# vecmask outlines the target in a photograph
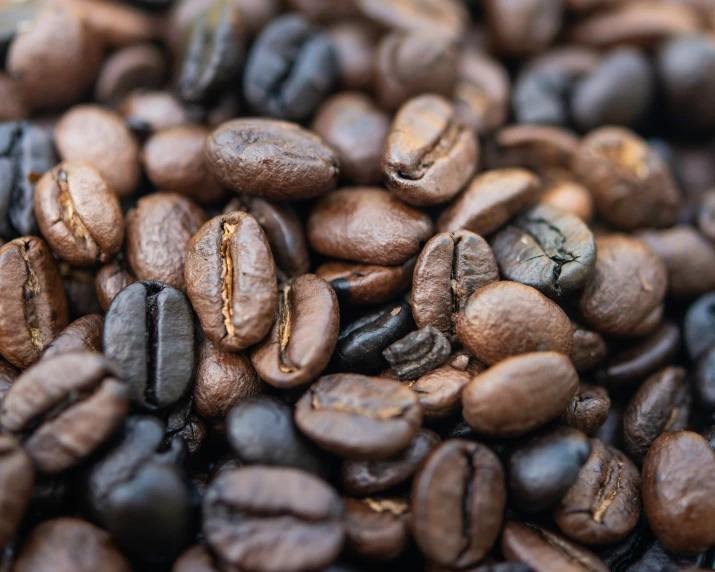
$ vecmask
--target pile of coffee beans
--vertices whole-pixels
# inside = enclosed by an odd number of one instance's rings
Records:
[[[0,572],[669,572],[713,568],[715,559],[715,4],[713,0],[0,0]]]

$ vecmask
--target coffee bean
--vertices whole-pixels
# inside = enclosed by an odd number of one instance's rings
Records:
[[[712,241],[715,241],[715,191],[703,193],[697,209],[697,223],[698,229],[703,236]]]
[[[667,270],[658,257],[639,240],[623,235],[610,235],[596,239],[597,255],[595,268],[580,297],[580,309],[586,321],[601,333],[618,336],[640,336],[651,332],[660,322],[659,318],[651,322],[652,317],[662,311],[660,307],[667,287]]]
[[[40,359],[45,360],[66,353],[77,351],[88,351],[97,353],[101,353],[102,347],[102,334],[104,319],[103,315],[95,314],[91,314],[79,318],[62,330],[59,334],[43,351]]]
[[[103,335],[103,347],[106,355],[117,363],[129,387],[131,400],[142,407],[151,410],[165,408],[177,402],[187,390],[193,378],[194,370],[194,321],[190,306],[184,294],[168,285],[159,282],[141,281],[128,286],[115,297],[106,314]]]
[[[432,326],[427,326],[419,330],[413,332],[389,346],[383,351],[383,355],[387,360],[399,379],[404,380],[416,379],[442,365],[448,358],[451,351],[451,346],[446,336]]]
[[[301,200],[316,197],[335,187],[339,171],[339,160],[337,154],[316,135],[293,123],[264,119],[236,119],[220,125],[206,140],[204,151],[208,167],[224,186],[253,195],[257,195],[270,200]]]
[[[138,43],[152,41],[157,35],[156,24],[149,14],[143,12],[135,7],[123,4],[103,3],[90,7],[80,3],[72,4],[72,8],[78,10],[84,21],[100,35],[108,48],[116,48]]]
[[[715,453],[704,439],[695,433],[683,431],[663,434],[651,445],[643,465],[643,503],[650,527],[665,547],[676,552],[690,554],[702,552],[715,543],[715,530],[710,524],[715,514],[715,496],[712,475],[715,470]]]
[[[141,158],[148,177],[155,186],[163,191],[177,193],[201,204],[212,204],[221,200],[225,195],[225,191],[214,176],[210,174],[206,165],[203,152],[203,145],[210,132],[207,128],[196,126],[181,126],[163,130],[151,136],[144,145]]]
[[[0,300],[0,354],[16,367],[25,368],[38,359],[42,351],[68,323],[68,315],[66,294],[56,265],[48,248],[43,240],[32,236],[15,239],[0,248],[0,291],[4,292]]]
[[[486,235],[497,230],[521,210],[536,201],[540,183],[538,178],[531,172],[520,169],[506,169],[491,171],[475,177],[464,192],[442,213],[437,222],[437,227],[440,232],[444,232],[465,229],[481,235]]]
[[[383,351],[392,344],[412,331],[414,326],[409,305],[404,300],[396,303],[384,306],[347,324],[340,330],[332,365],[339,370],[375,374],[388,365],[383,356]]]
[[[469,18],[464,6],[456,0],[409,0],[405,1],[389,0],[357,0],[356,4],[360,13],[365,17],[384,27],[393,28],[409,31],[427,31],[440,34],[458,40],[464,35]]]
[[[342,520],[343,510],[340,498],[330,487],[318,478],[296,469],[264,467],[245,467],[223,473],[212,481],[208,488],[203,506],[203,531],[209,545],[222,560],[233,566],[264,572],[280,569],[288,572],[321,568],[336,559],[342,548],[345,532]]]
[[[125,97],[119,105],[118,110],[123,116],[132,130],[142,134],[159,132],[174,127],[185,126],[191,123],[188,111],[173,93],[165,91],[151,91],[135,90]]]
[[[194,309],[208,338],[222,351],[238,351],[258,342],[269,332],[278,307],[277,287],[275,265],[266,237],[256,220],[248,214],[238,211],[215,217],[206,223],[190,241],[186,255],[186,279],[188,295]]]
[[[624,448],[632,460],[640,463],[655,439],[664,432],[681,430],[687,427],[690,410],[690,395],[686,380],[686,372],[680,367],[667,367],[651,376],[639,387],[626,408],[623,419],[624,431]]]
[[[698,359],[706,350],[715,345],[715,293],[710,293],[699,298],[695,303],[691,305],[686,314],[684,325],[684,333],[685,343],[689,356],[694,360]]]
[[[608,353],[608,349],[606,343],[601,335],[576,323],[572,323],[573,329],[573,344],[570,357],[578,372],[591,369],[601,363]]]
[[[177,89],[183,100],[195,102],[206,100],[231,84],[239,73],[243,57],[243,42],[239,10],[237,6],[225,0],[214,0],[192,23],[187,34],[184,52],[179,61],[180,68]]]
[[[319,376],[329,363],[338,339],[340,320],[338,302],[335,293],[324,280],[312,274],[306,274],[282,284],[279,294],[279,304],[278,313],[270,331],[264,340],[254,348],[251,354],[251,360],[261,379],[278,388],[286,389],[307,384]]]
[[[432,452],[413,482],[411,502],[413,535],[419,548],[430,560],[446,566],[463,568],[473,565],[486,555],[496,540],[503,519],[506,497],[503,467],[498,458],[489,448],[479,443],[456,439],[445,442]]]
[[[406,547],[409,537],[408,529],[409,515],[409,502],[401,498],[375,498],[357,499],[345,498],[343,502],[345,509],[345,519],[346,539],[345,550],[356,557],[370,561],[382,561],[395,559]]]
[[[35,213],[40,230],[55,254],[63,260],[76,265],[88,265],[106,261],[121,248],[124,237],[124,219],[117,196],[97,170],[87,163],[76,161],[65,161],[44,175],[37,184],[34,196]]]
[[[697,404],[709,411],[715,410],[715,345],[702,355],[698,363],[693,384],[693,388],[698,398]]]
[[[499,276],[495,258],[486,241],[480,236],[465,230],[438,233],[426,243],[417,261],[413,278],[413,285],[411,297],[413,315],[418,327],[433,326],[453,340],[455,339],[455,324],[460,310],[464,308],[469,297],[478,289],[490,283],[498,281]]]
[[[472,572],[533,572],[533,569],[528,564],[516,562],[502,562],[498,563],[480,565],[472,569]]]
[[[519,216],[514,222],[497,233],[491,243],[502,277],[531,286],[551,297],[567,295],[581,288],[589,278],[596,263],[596,246],[593,235],[587,226],[577,217],[541,203]]]
[[[136,277],[125,267],[126,265],[119,261],[115,261],[104,266],[97,272],[95,285],[97,297],[103,311],[106,311],[117,293],[129,285],[136,281]]]
[[[528,124],[518,124],[504,127],[494,134],[493,141],[486,148],[485,161],[489,169],[521,168],[528,169],[540,174],[550,176],[555,170],[569,170],[578,150],[580,142],[577,136],[570,131],[559,127]]]
[[[633,230],[645,226],[661,227],[673,224],[679,203],[678,193],[667,166],[645,141],[627,129],[612,127],[602,127],[587,134],[574,161],[573,170],[591,191],[600,216],[608,223],[621,230]]]
[[[523,56],[540,51],[548,46],[557,36],[562,26],[563,7],[561,0],[528,0],[517,5],[503,0],[487,0],[484,4],[485,13],[493,41],[499,50],[514,56]]]
[[[493,436],[519,436],[539,427],[556,418],[563,412],[577,391],[578,377],[568,358],[555,352],[537,352],[508,358],[475,377],[464,389],[462,396],[464,420],[478,433]]]
[[[262,32],[249,52],[245,67],[243,84],[244,94],[250,106],[262,115],[301,122],[309,117],[332,90],[340,77],[336,52],[328,35],[297,14],[287,14],[273,20]]]
[[[413,257],[398,266],[384,266],[334,261],[323,264],[316,269],[316,275],[327,281],[335,292],[340,302],[345,304],[354,305],[383,304],[395,299],[410,286],[417,258]]]
[[[666,267],[668,274],[668,292],[675,296],[686,297],[696,297],[715,289],[715,247],[693,227],[686,225],[679,225],[669,229],[660,231],[645,231],[638,234],[639,238],[660,257]]]
[[[132,568],[126,558],[117,548],[108,532],[83,520],[77,518],[63,517],[44,521],[31,532],[20,553],[14,567],[18,572],[49,572],[53,570],[74,570],[80,572],[87,572],[100,569],[107,572],[130,572]]]
[[[535,572],[546,572],[558,569],[576,572],[608,572],[608,568],[596,555],[580,546],[538,525],[529,523],[521,523],[513,520],[506,523],[502,534],[501,547],[502,552],[507,559],[528,564]]]
[[[424,206],[445,202],[453,197],[464,187],[474,174],[478,160],[478,143],[473,131],[459,122],[452,104],[444,98],[437,95],[427,94],[411,99],[401,106],[394,119],[385,145],[382,161],[382,170],[387,186],[400,198],[411,205]]]
[[[24,100],[17,81],[5,72],[0,72],[0,94],[1,98],[0,109],[0,122],[11,121],[18,121],[30,117],[30,112]],[[2,43],[0,40],[0,54],[4,53]]]
[[[361,93],[353,92],[343,92],[328,99],[318,110],[312,124],[312,130],[337,152],[340,162],[342,179],[352,184],[361,185],[378,184],[381,180],[381,163],[382,153],[390,128],[390,117],[375,105],[369,97]]]
[[[193,394],[194,398],[194,407],[199,414],[207,418],[223,418],[234,405],[247,398],[261,394],[264,387],[248,357],[242,353],[230,353],[219,350],[210,340],[203,340],[199,345],[198,350]]]
[[[456,331],[459,339],[476,358],[488,365],[496,363],[508,357],[529,352],[546,350],[560,352],[568,355],[572,347],[573,332],[571,323],[560,307],[531,287],[514,282],[498,281],[483,287],[472,294],[458,316],[456,324]],[[524,331],[520,326],[525,323],[529,324],[529,331]]]
[[[248,464],[268,465],[297,468],[327,479],[332,471],[326,455],[319,450],[300,433],[294,422],[292,408],[276,399],[268,396],[257,396],[244,399],[231,409],[226,418],[227,426],[226,430],[228,442],[241,460]]]
[[[78,102],[92,85],[100,66],[103,49],[101,36],[84,21],[81,13],[73,6],[62,4],[45,5],[21,28],[11,44],[6,57],[6,69],[17,80],[24,99],[32,109],[55,109]]]
[[[16,237],[37,234],[39,230],[33,208],[35,187],[42,174],[52,168],[56,162],[50,132],[29,122],[0,122],[0,238],[10,240]]]
[[[73,108],[62,116],[55,127],[55,144],[62,159],[66,161],[85,161],[95,167],[106,180],[112,190],[121,198],[125,198],[133,194],[139,182],[140,170],[138,145],[126,124],[117,113],[98,106],[82,105]]]
[[[208,421],[193,412],[194,396],[189,393],[182,398],[171,410],[167,418],[165,441],[172,449],[177,449],[185,457],[184,451],[188,450],[189,456],[195,456],[202,448],[204,443],[207,439],[209,430]]]
[[[126,237],[127,243],[127,259],[135,276],[140,280],[153,280],[162,282],[183,291],[188,287],[185,278],[185,257],[191,239],[199,230],[206,221],[205,213],[189,199],[174,193],[154,193],[139,200],[136,207],[128,212]]]
[[[652,570],[665,570],[669,569],[678,570],[701,570],[701,568],[696,568],[699,564],[703,565],[705,553],[694,555],[687,555],[675,553],[665,548],[661,542],[654,540],[642,555],[628,567],[629,572],[648,572]]]
[[[34,485],[34,470],[31,459],[14,439],[7,435],[0,434],[0,506],[4,515],[0,521],[0,547],[5,548],[13,538],[21,519],[30,500]]]
[[[171,572],[219,572],[219,569],[214,561],[214,558],[205,546],[197,544],[183,552],[175,562]]]
[[[440,437],[431,430],[422,428],[417,433],[406,449],[394,457],[385,460],[369,461],[361,461],[347,460],[343,462],[341,470],[341,485],[347,493],[360,496],[369,495],[388,490],[405,482],[412,477],[427,457],[440,443]]]
[[[594,435],[606,421],[610,407],[611,401],[607,391],[601,386],[580,383],[577,392],[560,418],[560,422],[577,429],[587,435]]]
[[[519,509],[528,513],[535,513],[551,508],[561,500],[577,479],[579,472],[591,453],[591,445],[587,437],[579,431],[569,428],[559,427],[519,443],[510,450],[507,463],[508,483],[511,498]]]
[[[577,216],[583,221],[587,223],[592,220],[594,212],[594,206],[592,196],[585,186],[573,180],[565,179],[547,185],[544,192],[541,197],[541,202]]]
[[[607,446],[597,439],[591,441],[591,454],[581,469],[575,482],[563,498],[553,514],[555,521],[563,533],[580,543],[591,545],[609,544],[619,541],[629,534],[637,524],[641,509],[640,491],[641,487],[641,479],[638,470],[631,460],[618,450]]]
[[[22,374],[13,384],[3,401],[0,411],[0,424],[4,429],[21,438],[25,449],[39,470],[48,473],[56,473],[75,465],[91,453],[117,429],[128,409],[128,387],[118,379],[119,373],[111,363],[98,354],[86,353],[69,353],[52,359],[44,360]]]
[[[406,449],[418,430],[423,416],[416,394],[408,388],[397,382],[354,374],[337,374],[322,377],[302,396],[296,405],[295,416],[296,424],[308,437],[322,448],[347,458],[361,460],[386,459]]]
[[[116,104],[135,89],[155,89],[161,87],[167,74],[167,64],[165,54],[153,44],[145,43],[133,45],[117,50],[105,59],[95,85],[94,96],[97,101],[109,104]]]
[[[352,18],[337,21],[328,28],[327,32],[332,42],[336,55],[340,72],[341,87],[346,90],[366,90],[371,88],[374,72],[375,52],[378,34],[374,26],[365,21]]]
[[[2,401],[9,390],[15,379],[19,376],[20,372],[19,370],[4,360],[0,359],[0,406]]]
[[[432,235],[433,227],[431,220],[426,214],[407,205],[387,191],[370,187],[339,189],[325,196],[314,206],[307,223],[307,235],[311,247],[319,253],[330,257],[370,264],[389,265],[399,265],[418,253],[423,243]]]
[[[445,97],[451,96],[457,76],[458,52],[457,45],[454,40],[438,32],[417,31],[409,32],[394,31],[383,37],[375,51],[374,90],[381,107],[388,110],[396,110],[410,99],[426,92]]]

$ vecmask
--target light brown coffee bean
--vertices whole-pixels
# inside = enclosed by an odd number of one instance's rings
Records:
[[[98,314],[90,314],[81,317],[69,324],[45,349],[42,354],[40,359],[45,360],[66,353],[78,351],[88,351],[98,353],[102,353],[102,335],[104,319],[102,315]]]
[[[116,51],[105,59],[94,89],[95,99],[102,103],[117,103],[135,89],[155,89],[161,87],[167,73],[167,63],[163,52],[153,44],[136,44]]]
[[[97,298],[103,311],[106,311],[117,293],[127,286],[136,281],[136,277],[120,263],[116,261],[103,266],[97,273],[95,283]]]

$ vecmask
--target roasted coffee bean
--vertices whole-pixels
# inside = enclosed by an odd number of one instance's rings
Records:
[[[390,364],[398,379],[403,380],[415,379],[442,365],[449,357],[451,350],[451,346],[446,336],[432,326],[427,326],[419,330],[413,332],[392,344],[383,351],[383,355]]]
[[[331,469],[327,456],[305,438],[299,431],[293,419],[293,411],[291,407],[274,398],[267,396],[257,396],[244,399],[231,409],[226,418],[226,434],[229,443],[240,459],[247,464],[269,465],[296,468],[312,473],[323,478],[329,478]]]
[[[588,370],[598,365],[607,356],[608,350],[606,343],[601,335],[576,323],[572,323],[573,329],[573,344],[570,357],[577,371],[581,371]]]
[[[4,360],[0,359],[0,406],[2,401],[9,390],[13,382],[20,374],[19,370]]]
[[[560,422],[577,429],[587,435],[594,435],[607,419],[611,401],[607,391],[601,386],[580,383],[577,392],[560,418]]]
[[[245,67],[243,85],[245,97],[251,107],[262,115],[301,122],[309,117],[332,90],[338,81],[339,73],[337,54],[328,35],[297,14],[287,14],[273,20],[262,32],[249,52]]]
[[[38,470],[48,473],[56,473],[77,464],[108,439],[120,424],[128,409],[128,387],[119,379],[119,374],[114,365],[99,354],[77,353],[66,354],[42,361],[19,376],[5,397],[0,410],[0,426],[19,437]]]
[[[498,128],[506,122],[509,111],[509,101],[510,83],[508,73],[500,63],[483,53],[471,50],[464,50],[460,56],[457,69],[457,78],[454,89],[454,105],[457,116],[461,122],[475,130],[479,134],[488,134]]]
[[[158,30],[155,22],[150,15],[143,12],[137,8],[127,5],[101,2],[96,6],[88,6],[82,3],[73,3],[72,7],[80,11],[81,16],[87,23],[92,28],[102,37],[107,47],[116,48],[138,43],[151,41],[156,37]]]
[[[219,350],[210,340],[203,340],[198,347],[196,370],[193,393],[194,399],[194,407],[199,414],[207,418],[223,418],[235,404],[247,398],[261,394],[263,390],[263,386],[249,358],[242,353],[230,353]]]
[[[669,229],[660,231],[645,231],[638,234],[639,238],[661,258],[668,272],[668,290],[671,295],[682,297],[696,297],[715,289],[715,246],[704,237],[695,229],[688,225],[679,225]]]
[[[173,93],[165,91],[151,91],[135,90],[122,100],[118,108],[119,112],[123,115],[128,125],[135,131],[142,134],[159,132],[173,127],[184,126],[192,123],[188,111]]]
[[[64,517],[44,521],[32,531],[25,543],[13,568],[19,572],[40,572],[63,571],[89,572],[100,569],[107,572],[130,572],[133,568],[116,546],[108,532],[86,521],[77,518]]]
[[[597,256],[595,268],[580,297],[580,309],[585,320],[599,332],[616,336],[640,336],[650,333],[660,322],[661,306],[667,286],[667,270],[658,257],[639,240],[623,235],[610,235],[596,239]]]
[[[175,562],[172,568],[172,572],[219,572],[219,569],[214,561],[214,558],[204,545],[195,545],[183,552]]]
[[[652,570],[663,570],[700,571],[704,568],[697,568],[698,565],[704,564],[706,553],[690,555],[675,553],[665,548],[661,542],[654,540],[642,555],[634,562],[629,565],[628,572],[649,572]]]
[[[0,122],[11,121],[18,121],[30,117],[30,112],[24,100],[18,84],[10,75],[4,72],[0,72]],[[3,51],[2,42],[0,40],[0,55]]]
[[[68,4],[53,4],[45,5],[28,21],[18,31],[7,54],[5,68],[17,81],[26,103],[33,109],[54,109],[76,103],[90,88],[100,67],[103,49],[103,41],[99,34],[86,23],[79,10]]]
[[[486,240],[468,230],[440,233],[432,237],[425,245],[417,261],[414,272],[411,299],[413,316],[418,327],[433,326],[453,340],[455,339],[455,325],[459,311],[464,307],[470,295],[483,286],[498,280],[499,276],[495,258]]]
[[[90,105],[81,105],[73,108],[61,117],[54,130],[55,144],[62,159],[66,161],[85,161],[97,169],[106,180],[112,190],[121,198],[125,198],[133,194],[139,182],[140,170],[138,144],[126,124],[118,114],[102,107]]]
[[[97,297],[101,307],[105,312],[118,292],[136,281],[136,277],[125,267],[126,265],[119,261],[115,261],[104,266],[97,272],[95,285]]]
[[[590,455],[578,474],[576,481],[563,498],[553,514],[555,521],[563,533],[578,542],[590,545],[610,544],[619,541],[629,534],[637,524],[641,509],[641,480],[638,470],[631,460],[618,450],[608,446],[594,438],[591,442],[591,451]]]
[[[458,409],[461,403],[461,396],[463,388],[476,376],[487,368],[475,359],[464,350],[460,350],[448,358],[446,364],[408,382],[408,386],[417,394],[424,411],[424,419],[432,421],[447,418]]]
[[[584,138],[573,165],[573,170],[593,194],[599,214],[606,222],[621,230],[632,230],[646,226],[659,227],[668,226],[674,222],[679,204],[678,192],[667,166],[645,141],[630,131],[616,127],[602,127],[591,132]]]
[[[390,128],[390,118],[385,112],[378,108],[372,100],[364,94],[356,92],[343,92],[328,99],[318,110],[312,124],[312,130],[338,153],[341,169],[340,174],[342,179],[352,184],[361,185],[371,185],[381,182],[381,165],[382,153]]]
[[[458,316],[456,324],[457,336],[467,350],[479,360],[488,365],[496,363],[508,357],[529,352],[548,350],[562,353],[568,355],[572,347],[573,329],[570,321],[561,308],[533,288],[515,282],[499,281],[483,287],[472,294]],[[520,324],[530,323],[529,331],[524,331]]]
[[[296,403],[295,419],[299,429],[320,447],[349,459],[377,460],[389,458],[406,449],[414,437],[422,421],[423,413],[415,393],[400,383],[384,379],[368,377],[356,374],[338,374],[321,377]]]
[[[704,408],[709,411],[715,410],[715,346],[713,346],[701,356],[698,362],[697,368],[693,382],[693,388],[698,398],[697,402],[699,406]]]
[[[66,161],[44,174],[37,184],[34,196],[35,212],[40,231],[54,253],[63,260],[75,265],[88,265],[105,262],[121,248],[124,237],[124,219],[117,196],[99,172],[88,163],[77,161]]]
[[[311,247],[319,253],[330,257],[370,264],[389,265],[399,265],[415,255],[433,232],[433,225],[428,215],[406,204],[385,190],[369,187],[357,187],[337,190],[323,197],[314,207],[308,219],[307,234]]]
[[[203,145],[210,132],[207,128],[197,126],[185,126],[166,129],[149,137],[144,146],[141,158],[148,177],[155,186],[163,191],[177,193],[201,204],[214,204],[224,197],[225,191],[214,176],[210,174],[206,165],[203,152]]]
[[[507,559],[528,564],[535,572],[547,572],[555,570],[560,570],[578,572],[608,572],[609,568],[593,553],[574,543],[538,525],[529,523],[521,523],[513,520],[506,523],[502,534],[501,551]]]
[[[202,210],[186,197],[172,193],[154,193],[139,200],[136,207],[127,213],[127,259],[135,276],[140,280],[157,280],[183,291],[188,287],[185,278],[185,261],[187,249],[191,240],[206,221],[206,217]]]
[[[547,47],[557,36],[562,26],[563,6],[561,0],[530,0],[517,4],[513,4],[507,0],[485,0],[484,5],[485,13],[494,44],[501,51],[514,56],[523,56],[538,52]]]
[[[3,294],[0,298],[0,354],[16,367],[25,368],[37,360],[45,346],[51,342],[68,323],[67,299],[57,266],[45,242],[39,238],[30,236],[16,239],[0,247],[0,290]]]
[[[715,530],[711,524],[715,514],[715,496],[712,475],[715,470],[715,453],[704,439],[695,433],[685,431],[662,434],[651,446],[643,464],[643,503],[649,525],[658,539],[667,548],[677,553],[693,554],[702,552],[715,543]]]
[[[247,195],[242,195],[231,200],[224,209],[224,213],[228,213],[238,210],[251,214],[261,226],[267,239],[276,264],[276,270],[279,283],[309,272],[310,268],[309,254],[302,223],[294,209],[287,203],[273,203],[260,198]]]
[[[218,349],[225,351],[235,351],[247,348],[263,339],[270,329],[278,307],[277,283],[275,265],[266,237],[256,220],[248,214],[238,211],[215,217],[206,223],[190,241],[186,255],[186,281],[189,298],[205,333]]]
[[[610,358],[605,365],[604,370],[598,374],[599,381],[615,388],[622,386],[628,386],[641,381],[659,369],[672,362],[679,350],[681,338],[678,327],[671,322],[664,322],[652,333],[642,340],[626,346]]]
[[[156,89],[161,87],[165,78],[167,70],[167,62],[163,51],[153,44],[146,43],[133,45],[117,50],[105,59],[95,85],[94,96],[97,101],[104,103],[117,103],[135,89]]]
[[[115,297],[106,314],[102,341],[105,354],[117,363],[129,388],[131,401],[149,410],[165,408],[177,402],[187,390],[193,378],[194,370],[194,319],[186,296],[174,288],[160,282],[141,281],[128,286]]]
[[[478,160],[478,143],[473,131],[459,122],[452,104],[444,98],[434,94],[424,94],[409,100],[398,111],[393,121],[384,149],[382,160],[382,171],[387,185],[399,198],[412,205],[423,206],[442,203],[454,197],[467,183],[475,172]]]
[[[243,43],[239,7],[225,0],[214,0],[192,23],[187,35],[185,49],[181,58],[178,85],[178,91],[183,100],[195,102],[205,100],[231,84],[239,73],[243,56]]]
[[[398,266],[383,266],[335,261],[323,264],[316,269],[316,275],[327,281],[335,292],[340,302],[351,305],[384,304],[396,298],[410,286],[417,258],[413,257]]]
[[[623,419],[624,431],[624,449],[631,459],[640,463],[655,439],[662,433],[681,430],[687,427],[690,410],[690,395],[686,380],[686,372],[682,368],[668,367],[651,376],[639,387],[626,408]]]
[[[620,401],[612,401],[605,420],[601,427],[596,431],[595,436],[607,445],[620,449],[623,448],[622,442],[623,432],[623,415],[627,404],[619,400]]]
[[[51,136],[48,131],[31,123],[6,122],[0,124],[0,238],[7,240],[20,236],[37,234],[39,230],[34,212],[34,198],[35,187],[42,174],[52,168],[56,162]]]
[[[409,0],[405,1],[393,0],[357,0],[356,4],[360,13],[365,17],[387,28],[395,28],[408,31],[432,31],[457,40],[463,37],[469,17],[463,4],[456,0]]]
[[[349,494],[361,496],[369,495],[388,490],[405,482],[411,478],[427,457],[440,443],[440,437],[431,430],[422,428],[418,431],[413,439],[406,449],[396,456],[385,460],[371,461],[356,461],[350,460],[344,461],[341,470],[341,486]]]
[[[401,498],[373,498],[357,499],[345,498],[343,502],[345,509],[345,521],[346,537],[345,550],[359,558],[371,561],[393,560],[406,548],[409,537],[408,529],[409,515],[409,501]]]
[[[3,516],[0,522],[0,548],[4,549],[12,539],[31,497],[34,485],[34,469],[30,458],[16,441],[8,435],[0,434],[0,506]]]
[[[458,54],[457,44],[452,39],[437,32],[418,31],[412,32],[393,31],[382,38],[376,50],[374,76],[374,86],[377,99],[382,108],[393,111],[412,98],[426,92],[445,97],[451,96],[457,76]]]
[[[497,233],[491,243],[502,277],[531,286],[551,297],[567,295],[581,288],[590,277],[596,263],[596,246],[592,232],[579,218],[544,204],[540,204],[519,216],[514,222]]]
[[[98,314],[90,314],[79,318],[71,323],[64,329],[57,336],[42,352],[41,359],[44,360],[66,353],[77,351],[88,351],[97,353],[101,353],[102,349],[102,336],[104,317]]]
[[[519,509],[528,513],[536,513],[553,507],[561,500],[577,479],[579,472],[591,453],[591,445],[588,438],[581,432],[570,428],[558,427],[520,443],[510,450],[506,464],[510,497]]]
[[[236,119],[222,124],[210,135],[205,144],[205,155],[209,169],[223,185],[237,191],[259,196],[271,200],[300,200],[317,197],[334,188],[338,178],[339,168],[339,156],[316,135],[293,123],[264,119]]]
[[[66,293],[70,319],[73,320],[86,315],[101,313],[102,311],[97,295],[95,284],[96,279],[95,275],[94,268],[82,267],[74,267],[65,262],[59,262],[59,269],[61,277]]]
[[[521,169],[505,169],[491,171],[475,177],[464,192],[442,213],[437,222],[437,227],[440,232],[444,232],[465,229],[481,235],[487,235],[497,230],[521,210],[536,201],[540,185],[539,179],[531,172]]]
[[[686,314],[684,325],[684,332],[685,344],[691,359],[696,360],[707,350],[711,347],[715,345],[715,292],[700,297],[695,303],[691,305]]]
[[[392,344],[412,331],[414,325],[411,314],[409,304],[403,301],[384,306],[347,324],[340,330],[333,360],[334,367],[343,371],[371,374],[377,373],[388,365],[383,356],[383,351]]]
[[[339,497],[325,482],[307,473],[293,468],[245,467],[222,473],[209,484],[203,505],[203,532],[209,545],[221,560],[233,566],[263,572],[280,569],[288,572],[322,568],[336,559],[341,550],[344,540],[343,508]]]
[[[378,35],[378,30],[367,22],[353,18],[337,21],[326,30],[334,47],[340,72],[341,87],[346,90],[367,90],[371,88],[374,74],[375,52]]]
[[[271,330],[261,343],[254,348],[251,354],[251,361],[261,379],[270,384],[281,389],[286,389],[304,385],[316,379],[328,365],[338,340],[340,321],[338,302],[334,291],[323,279],[311,274],[306,274],[282,284],[279,294],[279,308]]]
[[[551,126],[527,124],[518,124],[504,127],[495,133],[492,143],[486,146],[485,161],[489,169],[520,168],[528,169],[551,178],[553,173],[569,169],[578,150],[580,141],[577,136],[570,131],[562,128]]]
[[[547,186],[541,197],[540,202],[570,213],[577,216],[586,223],[590,222],[593,218],[594,208],[593,199],[591,194],[585,186],[573,180],[565,179],[566,180],[557,181]]]
[[[413,484],[411,500],[412,528],[415,540],[421,551],[431,560],[444,566],[464,568],[472,565],[482,559],[496,541],[504,514],[506,491],[503,468],[498,458],[489,448],[479,443],[456,439],[445,442],[433,451],[417,475]]]
[[[697,226],[702,235],[709,239],[710,241],[715,242],[715,191],[712,191],[703,193],[697,209]]]
[[[464,389],[462,396],[464,420],[478,433],[491,436],[519,436],[539,427],[556,418],[564,411],[578,389],[578,376],[568,358],[563,354],[543,351],[508,358],[475,377]]]

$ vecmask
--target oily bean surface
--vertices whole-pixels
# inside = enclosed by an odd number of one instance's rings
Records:
[[[610,407],[611,401],[606,389],[600,386],[580,383],[576,394],[560,417],[560,422],[577,429],[587,435],[592,436],[606,421]]]
[[[59,334],[45,349],[42,353],[41,358],[43,360],[66,353],[77,351],[88,351],[97,353],[101,353],[102,347],[102,335],[104,320],[104,316],[97,314],[89,314],[79,318],[71,323],[65,328]]]
[[[346,552],[360,558],[371,561],[391,561],[404,551],[408,543],[409,502],[402,498],[381,497],[361,499],[344,498],[346,537]]]

